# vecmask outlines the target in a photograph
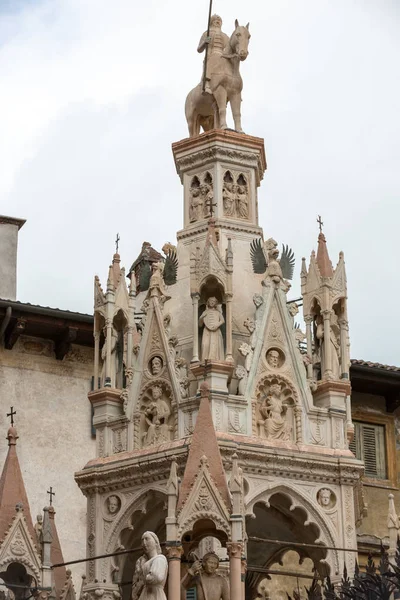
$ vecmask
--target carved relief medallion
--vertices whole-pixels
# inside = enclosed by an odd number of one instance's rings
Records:
[[[321,488],[317,494],[317,500],[319,504],[324,510],[328,510],[332,508],[336,505],[336,495],[328,488]]]
[[[119,496],[115,494],[111,494],[113,495],[108,496],[105,501],[105,516],[113,519],[120,510],[121,506],[121,500]]]

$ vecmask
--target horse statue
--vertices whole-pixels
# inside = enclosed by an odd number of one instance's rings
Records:
[[[214,129],[227,129],[226,116],[227,103],[230,102],[234,121],[234,127],[236,131],[243,132],[241,124],[241,94],[243,83],[239,70],[240,62],[246,59],[248,55],[248,46],[250,38],[249,24],[241,27],[236,19],[235,29],[231,36],[227,45],[221,54],[215,53],[210,57],[210,63],[207,67],[208,84],[211,93],[203,93],[201,82],[190,91],[186,99],[185,112],[189,130],[189,137],[200,135],[200,126],[205,132]]]

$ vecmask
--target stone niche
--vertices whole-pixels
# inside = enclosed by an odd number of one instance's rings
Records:
[[[260,382],[257,388],[257,398],[255,406],[255,417],[253,425],[254,433],[258,436],[269,441],[273,441],[277,440],[285,442],[293,442],[297,441],[299,423],[297,422],[300,415],[296,408],[296,397],[294,391],[286,379],[280,376],[272,376],[270,375],[263,378]]]
[[[168,382],[160,380],[155,380],[144,389],[140,397],[140,410],[137,416],[137,438],[140,447],[144,447],[155,446],[172,440],[175,436],[175,416],[174,418],[175,408],[172,395],[172,390]]]

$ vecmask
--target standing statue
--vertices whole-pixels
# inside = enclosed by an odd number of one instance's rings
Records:
[[[241,94],[243,83],[239,70],[240,62],[246,59],[248,55],[248,46],[250,37],[249,24],[241,27],[236,19],[235,24],[235,29],[230,38],[221,31],[222,21],[218,14],[211,17],[210,34],[208,38],[206,32],[201,38],[198,51],[202,52],[208,43],[207,65],[205,71],[206,83],[204,93],[202,81],[188,94],[185,105],[185,111],[190,137],[199,135],[201,126],[205,131],[213,129],[227,129],[226,116],[226,105],[230,102],[236,131],[242,132],[241,119]]]
[[[218,307],[218,301],[214,296],[207,299],[206,308],[200,317],[199,322],[199,327],[204,327],[203,331],[201,353],[201,360],[224,360],[224,347],[222,333],[220,328],[225,322],[222,313]]]
[[[192,587],[196,587],[197,596],[197,600],[229,600],[230,596],[229,589],[229,585],[226,579],[220,575],[216,573],[219,566],[219,556],[213,552],[206,553],[201,562],[197,560],[195,561],[181,581],[181,587],[186,590]]]
[[[162,553],[158,537],[155,533],[148,531],[142,535],[142,546],[144,554],[137,560],[132,584],[131,600],[166,600],[166,596],[164,592],[164,587],[166,582],[168,570],[168,565],[166,557]]]
[[[340,347],[340,331],[336,314],[332,312],[330,324],[330,337],[328,341],[324,338],[324,323],[322,315],[317,315],[315,323],[316,327],[315,332],[315,336],[317,343],[317,353],[319,356],[321,363],[321,379],[325,378],[326,370],[332,379],[340,379],[340,363],[339,359]],[[325,344],[330,343],[330,359],[331,365],[327,364]]]
[[[268,439],[277,439],[285,441],[289,440],[291,436],[291,429],[286,416],[288,406],[281,398],[281,386],[278,384],[271,385],[266,398],[260,408],[260,412],[264,420],[259,422],[260,426],[264,428],[265,437]]]

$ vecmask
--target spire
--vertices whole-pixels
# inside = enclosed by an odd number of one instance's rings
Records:
[[[188,457],[179,495],[178,508],[182,507],[189,493],[198,472],[202,460],[204,456],[207,458],[210,474],[221,496],[227,507],[231,507],[231,502],[230,495],[224,471],[210,408],[210,392],[208,384],[205,382],[200,385],[201,396],[200,405],[189,451]]]
[[[48,511],[50,526],[52,541],[50,554],[51,564],[63,563],[64,559],[58,535],[55,519],[55,511],[53,506],[49,506]],[[66,567],[59,567],[54,570],[54,580],[56,591],[56,597],[59,598],[67,577]]]
[[[12,425],[8,430],[7,437],[9,449],[4,465],[2,474],[0,480],[0,540],[3,539],[12,522],[15,515],[16,505],[21,505],[24,511],[24,515],[28,528],[33,540],[36,540],[28,500],[22,475],[16,450],[16,445],[18,437],[16,427]]]
[[[326,243],[326,239],[324,235],[321,230],[318,237],[318,247],[316,259],[317,264],[319,268],[320,273],[322,277],[333,277],[333,269],[332,264],[330,260]]]

